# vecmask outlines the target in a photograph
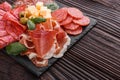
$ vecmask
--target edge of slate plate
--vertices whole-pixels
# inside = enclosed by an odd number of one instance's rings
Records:
[[[34,74],[39,77],[41,75],[51,67],[56,61],[60,59],[59,57],[59,59],[53,58],[49,59],[49,63],[47,67],[43,67],[41,68],[36,67],[27,57],[19,56],[10,56],[17,61],[19,63],[25,67]],[[80,35],[76,36],[70,36],[71,40],[71,43],[69,47],[68,45],[68,49],[70,49],[74,44],[85,36],[94,26],[95,24],[96,26],[97,21],[95,19],[91,18],[90,19],[90,24],[86,27],[84,28],[82,33]],[[5,49],[3,49],[2,52],[5,53],[6,53]]]

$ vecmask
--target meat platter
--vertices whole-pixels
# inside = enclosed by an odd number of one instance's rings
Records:
[[[5,53],[13,58],[32,72],[36,75],[39,76],[44,72],[51,66],[59,59],[64,56],[67,50],[68,50],[78,41],[90,31],[96,23],[96,20],[85,15],[84,14],[81,10],[75,7],[70,7],[60,3],[59,2],[50,0],[50,2],[42,0],[37,1],[33,1],[29,0],[26,2],[23,0],[19,0],[14,3],[14,6],[8,3],[9,2],[4,2],[0,4],[0,17],[1,21],[0,22],[1,25],[0,30],[1,32],[0,37],[1,35],[0,42],[0,49],[1,47],[3,53]]]

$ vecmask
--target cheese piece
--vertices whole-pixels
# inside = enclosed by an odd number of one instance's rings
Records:
[[[41,7],[40,11],[40,15],[45,16],[47,13],[47,7]]]
[[[51,14],[51,10],[49,9],[47,9],[46,14],[46,15],[42,17],[46,18],[52,18]]]
[[[39,11],[41,8],[42,6],[43,8],[43,2],[38,2],[36,3],[36,7]]]

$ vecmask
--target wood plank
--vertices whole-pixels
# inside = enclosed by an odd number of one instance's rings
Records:
[[[96,1],[110,7],[119,11],[120,11],[120,0],[94,0],[92,1]]]
[[[23,67],[15,62],[15,61],[8,56],[0,53],[0,80],[45,80],[67,79],[69,80],[78,79],[86,80],[89,79],[94,79],[107,80],[105,79],[111,80],[115,80],[113,79],[119,80],[120,74],[120,29],[120,25],[119,27],[120,21],[120,12],[105,6],[96,2],[92,2],[91,0],[74,0],[76,2],[73,2],[73,0],[59,0],[58,0],[70,6],[74,6],[82,10],[86,15],[94,18],[97,19],[98,23],[86,36],[69,50],[62,59],[61,59],[46,72],[41,76],[38,78],[31,73]],[[114,1],[116,0],[112,0],[110,1]],[[106,0],[109,1],[111,0]]]

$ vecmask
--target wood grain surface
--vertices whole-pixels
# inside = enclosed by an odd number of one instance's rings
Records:
[[[92,1],[96,1],[110,7],[119,11],[120,11],[120,0],[94,0]]]
[[[74,6],[82,10],[88,16],[97,19],[97,25],[81,40],[76,43],[64,56],[64,57],[57,62],[47,71],[41,76],[39,78],[35,76],[27,70],[22,66],[18,64],[18,63],[8,56],[2,53],[0,53],[0,80],[119,80],[120,78],[120,14],[119,10],[116,9],[116,10],[98,3],[99,2],[94,2],[90,0],[56,0],[58,1],[69,6]]]

